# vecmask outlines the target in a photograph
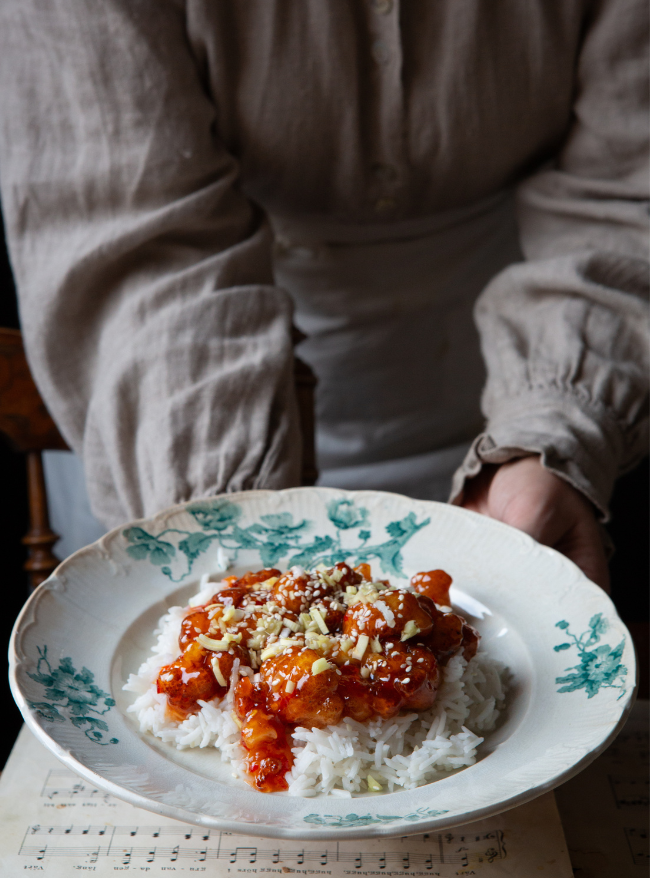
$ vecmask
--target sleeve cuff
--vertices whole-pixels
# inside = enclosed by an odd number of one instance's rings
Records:
[[[597,510],[601,521],[609,520],[608,503],[628,444],[622,428],[606,408],[590,401],[585,403],[574,395],[540,390],[522,396],[499,401],[493,408],[485,431],[476,438],[452,481],[450,502],[459,502],[467,479],[477,476],[483,464],[500,464],[533,454],[539,454],[543,466],[568,482],[590,500]],[[625,461],[631,467],[635,461]]]

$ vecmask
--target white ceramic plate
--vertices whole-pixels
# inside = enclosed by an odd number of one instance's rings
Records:
[[[67,559],[27,602],[15,626],[10,649],[10,672],[13,694],[31,730],[64,763],[97,786],[140,807],[207,827],[265,836],[319,839],[423,832],[483,818],[532,799],[574,775],[600,753],[626,720],[637,684],[633,642],[608,597],[564,557],[507,526],[459,508],[378,492],[344,492],[316,487],[275,492],[246,492],[175,507],[147,520],[119,528]],[[306,799],[258,793],[219,768],[213,750],[178,751],[150,736],[140,734],[126,709],[132,697],[121,691],[123,683],[148,655],[156,620],[172,605],[182,604],[197,590],[198,578],[230,562],[229,574],[272,566],[331,564],[339,560],[370,561],[374,574],[400,579],[420,570],[443,568],[453,576],[452,601],[481,632],[483,648],[509,665],[512,675],[505,717],[481,747],[476,765],[414,790],[343,799],[330,797]]]

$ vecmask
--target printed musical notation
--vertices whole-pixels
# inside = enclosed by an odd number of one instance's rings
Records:
[[[24,836],[19,855],[40,861],[48,857],[76,857],[95,864],[100,858],[117,857],[125,866],[135,860],[144,860],[148,863],[164,861],[172,863],[182,860],[200,863],[220,860],[230,864],[262,864],[283,865],[293,871],[307,864],[322,868],[334,863],[345,864],[356,870],[427,871],[444,864],[466,867],[471,861],[491,863],[507,856],[501,830],[471,834],[451,832],[410,838],[409,850],[400,850],[399,840],[392,840],[392,849],[368,852],[354,851],[339,843],[329,845],[307,844],[299,848],[290,843],[281,847],[235,844],[246,839],[217,831],[208,831],[180,823],[176,825],[148,826],[46,826],[38,824],[30,826]]]
[[[180,822],[136,808],[103,792],[63,767],[24,727],[14,750],[0,778],[0,878],[12,878],[27,871],[40,872],[48,878],[67,878],[78,871],[89,871],[99,878],[109,878],[119,871],[146,872],[150,878],[167,878],[168,873],[202,873],[220,878],[324,878],[455,878],[467,875],[490,878],[545,872],[550,858],[557,866],[552,878],[570,878],[571,870],[552,793],[496,817],[434,833],[385,838],[380,836],[355,840],[342,837],[308,842],[238,835]],[[637,825],[636,813],[628,825]]]
[[[649,760],[647,727],[642,729],[632,728],[627,728],[622,731],[607,751],[607,763],[612,766],[629,763],[632,758],[639,764],[647,764]]]
[[[66,799],[75,800],[83,799],[107,802],[113,799],[109,794],[85,782],[77,775],[66,769],[55,769],[48,772],[45,782],[41,790],[40,796],[52,800]]]
[[[650,782],[648,778],[641,775],[631,776],[614,775],[610,774],[608,778],[617,809],[636,808],[648,808],[649,802],[649,792]]]
[[[461,832],[448,832],[436,835],[426,835],[409,839],[409,850],[353,851],[340,844],[325,848],[313,843],[296,850],[290,843],[278,848],[247,845],[233,846],[234,838],[227,833],[206,830],[180,823],[156,826],[70,825],[31,825],[25,834],[19,853],[21,857],[35,858],[38,863],[49,857],[81,859],[90,865],[112,857],[127,866],[135,861],[150,863],[174,863],[178,861],[197,863],[220,861],[228,865],[257,865],[282,866],[284,871],[295,871],[309,866],[311,871],[323,869],[334,864],[345,865],[350,871],[429,872],[442,865],[466,867],[472,862],[490,864],[507,856],[502,831],[497,830],[471,835]],[[39,795],[52,802],[100,802],[106,805],[116,800],[66,769],[50,769]],[[412,845],[416,838],[420,844]],[[240,837],[239,842],[249,841]]]
[[[635,865],[643,866],[647,866],[650,859],[650,846],[647,828],[625,828],[625,834],[633,861]]]

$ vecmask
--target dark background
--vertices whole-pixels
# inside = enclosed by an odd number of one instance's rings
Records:
[[[649,473],[647,457],[638,468],[622,477],[617,484],[612,503],[612,521],[607,527],[618,550],[611,561],[612,596],[623,619],[629,626],[636,641],[643,675],[640,695],[647,698],[647,674],[648,662],[647,639],[649,564]],[[12,451],[0,435],[0,557],[2,561],[1,587],[2,609],[0,613],[0,646],[5,656],[14,621],[28,594],[27,578],[22,568],[27,554],[20,540],[28,529],[25,461],[23,456]],[[7,680],[7,674],[3,671],[0,677],[0,709],[3,715],[0,725],[0,768],[4,763],[22,723],[21,716],[12,699]],[[12,276],[6,251],[0,216],[0,327],[20,327]]]

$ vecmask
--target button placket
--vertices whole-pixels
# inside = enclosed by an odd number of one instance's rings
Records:
[[[402,51],[399,14],[399,0],[369,0],[369,7],[372,13],[369,23],[372,42],[370,48],[375,67],[374,76],[376,86],[377,114],[375,146],[371,169],[371,193],[374,213],[379,216],[388,216],[396,211],[399,199],[400,169],[404,164],[403,121],[403,99],[401,75],[402,65]]]
[[[374,12],[380,15],[387,15],[391,13],[394,5],[392,0],[371,0],[370,5]]]
[[[385,41],[381,39],[377,39],[372,43],[371,51],[375,62],[380,65],[385,65],[389,63],[391,58],[391,53],[389,48]]]

